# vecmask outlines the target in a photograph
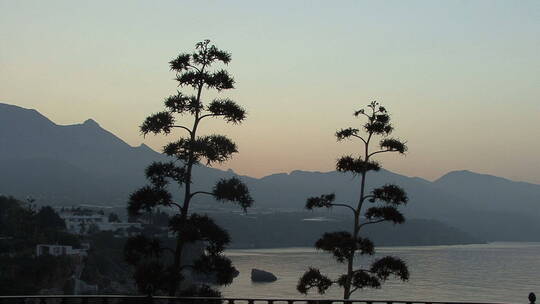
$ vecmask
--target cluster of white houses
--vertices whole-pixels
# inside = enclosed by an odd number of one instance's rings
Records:
[[[36,245],[36,255],[39,256],[45,255],[60,256],[66,255],[73,256],[83,257],[87,256],[87,252],[89,248],[89,244],[83,243],[81,248],[74,248],[70,246],[54,244],[40,244]]]
[[[109,221],[109,217],[102,212],[97,212],[85,209],[75,208],[63,208],[57,210],[58,214],[65,222],[66,228],[70,233],[82,235],[92,232],[92,229],[99,231],[113,231],[117,237],[122,237],[129,236],[140,233],[142,227],[142,223],[131,223],[125,222]],[[65,255],[79,258],[83,258],[87,256],[87,252],[89,248],[89,244],[83,243],[81,248],[73,248],[72,246],[53,244],[40,244],[36,245],[36,256],[46,255],[61,256]]]
[[[67,231],[73,234],[83,235],[94,233],[100,231],[110,231],[114,233],[115,237],[125,237],[141,233],[142,229],[142,223],[137,222],[133,223],[119,221],[118,216],[111,221],[109,216],[106,216],[104,212],[97,212],[89,209],[73,208],[62,208],[56,210],[59,216],[64,220]],[[53,256],[68,256],[76,261],[78,265],[72,277],[75,283],[74,288],[74,294],[94,294],[98,292],[98,286],[89,284],[80,279],[90,245],[89,243],[82,243],[80,248],[74,248],[73,246],[54,244],[40,244],[36,245],[36,256],[50,255]]]
[[[99,231],[113,231],[117,236],[122,237],[129,236],[133,234],[137,234],[142,228],[142,223],[116,222],[109,221],[109,217],[104,214],[87,210],[84,213],[77,209],[59,209],[59,215],[65,222],[67,230],[71,233],[76,234],[86,234],[95,229]]]

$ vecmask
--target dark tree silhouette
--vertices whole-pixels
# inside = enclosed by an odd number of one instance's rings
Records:
[[[223,118],[227,123],[240,124],[246,117],[246,111],[232,100],[225,98],[216,98],[204,104],[202,97],[203,89],[220,91],[234,88],[234,80],[225,69],[213,69],[214,65],[220,63],[226,65],[231,61],[231,55],[210,44],[209,39],[196,44],[195,52],[182,54],[168,63],[175,73],[178,86],[192,89],[195,95],[186,95],[180,91],[164,100],[165,110],[147,117],[140,129],[145,136],[150,133],[169,135],[174,128],[188,134],[168,144],[163,149],[163,153],[171,157],[174,161],[153,163],[145,171],[150,184],[131,194],[127,211],[131,217],[140,215],[145,212],[151,212],[155,207],[162,206],[177,208],[177,213],[169,220],[169,229],[176,234],[175,248],[166,248],[160,240],[142,236],[133,237],[126,242],[125,257],[128,263],[136,266],[134,277],[140,290],[147,293],[159,291],[167,292],[171,296],[184,293],[192,295],[217,295],[216,291],[203,284],[190,283],[184,280],[187,271],[192,273],[204,274],[212,278],[213,283],[220,285],[230,284],[236,272],[229,259],[221,254],[230,240],[229,234],[206,215],[190,214],[190,202],[195,195],[208,195],[219,201],[228,201],[238,204],[244,211],[254,203],[247,188],[237,177],[221,180],[211,189],[203,191],[192,191],[192,168],[198,164],[211,165],[227,161],[237,150],[236,144],[222,134],[198,135],[198,127],[207,118]],[[205,244],[204,254],[190,264],[183,263],[183,257],[187,244],[201,242]],[[182,202],[175,202],[168,186],[172,183],[184,187],[184,195]],[[177,119],[190,117],[189,123],[178,123]]]
[[[65,222],[52,207],[48,206],[44,206],[35,215],[38,227],[44,229],[44,228],[61,230],[66,228]]]
[[[326,233],[314,244],[317,249],[331,253],[338,262],[347,265],[347,271],[334,281],[315,268],[311,268],[299,279],[297,290],[305,295],[312,288],[316,288],[319,294],[324,294],[332,285],[336,284],[344,289],[343,298],[348,300],[353,292],[365,288],[379,288],[391,275],[403,280],[408,280],[409,272],[405,262],[398,258],[389,256],[377,259],[368,267],[355,268],[355,255],[373,255],[375,251],[373,242],[360,236],[361,227],[387,221],[399,224],[404,222],[404,216],[396,209],[401,205],[406,204],[408,199],[404,190],[395,185],[389,184],[373,189],[370,193],[366,193],[366,176],[368,171],[376,171],[380,170],[380,164],[371,159],[377,154],[395,152],[403,154],[408,150],[405,143],[398,139],[388,137],[393,130],[387,110],[376,102],[372,102],[367,106],[367,110],[362,109],[354,112],[354,116],[368,119],[362,128],[364,135],[357,128],[348,128],[337,131],[335,135],[338,141],[349,139],[359,139],[363,144],[360,157],[344,156],[338,159],[336,165],[337,171],[360,175],[360,194],[357,204],[335,203],[335,194],[324,194],[320,196],[308,198],[306,204],[306,209],[341,207],[349,209],[354,219],[354,226],[351,232],[345,231]],[[376,136],[382,137],[376,151],[371,151],[370,147]],[[362,210],[366,203],[372,204],[367,209]]]
[[[109,213],[108,217],[108,221],[111,222],[121,222],[120,218],[119,217],[116,213]]]

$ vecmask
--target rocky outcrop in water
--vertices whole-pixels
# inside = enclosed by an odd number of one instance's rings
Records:
[[[251,270],[251,280],[254,282],[273,282],[277,280],[277,278],[273,273],[258,269],[255,269],[255,268]]]

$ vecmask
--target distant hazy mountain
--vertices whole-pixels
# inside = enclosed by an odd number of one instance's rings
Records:
[[[344,215],[328,214],[324,216],[313,218],[313,214],[305,212],[278,213],[260,214],[247,216],[231,213],[211,214],[214,219],[232,235],[232,247],[243,248],[297,247],[302,246],[310,247],[319,239],[324,232],[349,230],[353,223],[352,217]],[[378,246],[427,245],[440,245],[477,243],[482,241],[466,233],[433,220],[410,219],[404,225],[395,225],[388,223],[375,226],[367,226],[363,231],[363,235],[369,237]]]
[[[329,172],[316,172],[294,171],[289,174],[275,174],[253,181],[251,187],[256,195],[257,203],[261,206],[293,210],[297,210],[303,208],[307,197],[328,193],[336,193],[337,201],[352,204],[356,204],[359,194],[358,177],[333,171]],[[385,169],[375,173],[370,173],[367,184],[369,188],[389,183],[395,183],[406,189],[411,199],[412,203],[405,208],[405,212],[418,217],[426,217],[430,218],[447,216],[448,212],[467,207],[466,203],[456,197],[441,191],[430,182],[419,178],[412,178],[390,172]],[[450,209],[440,207],[454,205]]]
[[[540,185],[523,182],[516,182],[503,178],[490,175],[476,173],[469,171],[455,171],[446,174],[434,182],[435,186],[460,198],[473,202],[476,208],[504,212],[516,213],[531,216],[540,217]]]
[[[407,177],[384,170],[379,172],[369,174],[368,187],[374,187],[389,183],[395,183],[403,187],[409,195],[410,203],[402,210],[410,218],[435,219],[465,231],[476,237],[487,240],[512,241],[540,241],[540,216],[539,211],[540,185],[519,183],[496,177],[470,173],[476,180],[468,176],[462,180],[458,177],[464,172],[452,172],[435,182],[430,182],[424,179]],[[337,201],[351,203],[355,203],[358,196],[358,179],[352,176],[336,172],[314,172],[294,171],[289,174],[276,174],[255,181],[249,186],[254,192],[258,206],[271,206],[292,211],[302,208],[306,197],[335,192]]]
[[[22,197],[31,196],[43,203],[62,204],[122,204],[126,202],[128,194],[144,183],[144,168],[153,161],[165,159],[162,155],[144,145],[133,147],[99,126],[96,122],[90,119],[81,124],[62,126],[54,123],[36,111],[6,104],[0,103],[0,193]],[[201,170],[202,182],[206,184],[205,177],[212,178],[223,173],[221,171],[208,168],[199,168],[196,174]]]
[[[455,171],[447,174],[432,183],[443,192],[458,197],[470,207],[462,210],[462,215],[450,219],[453,225],[489,240],[520,241],[540,241],[540,185],[522,182],[518,182],[499,177],[467,171]]]
[[[32,196],[42,203],[64,205],[92,204],[105,205],[124,205],[129,194],[144,183],[144,168],[153,161],[165,158],[145,145],[133,147],[99,126],[94,120],[88,120],[81,124],[62,126],[54,123],[36,111],[0,103],[0,194],[12,195],[21,198]],[[403,210],[409,218],[435,219],[454,226],[481,238],[491,240],[540,240],[540,185],[516,182],[501,178],[464,171],[451,172],[434,182],[381,170],[369,175],[368,186],[373,187],[393,182],[405,188],[410,196],[410,204]],[[242,176],[243,180],[249,185],[259,210],[268,209],[286,211],[297,211],[303,209],[306,197],[334,192],[340,202],[355,203],[358,196],[358,178],[336,172],[316,172],[294,171],[289,174],[275,174],[258,179]],[[232,171],[224,171],[200,166],[195,171],[195,189],[209,189],[218,178],[234,175]],[[220,206],[200,198],[197,207]]]

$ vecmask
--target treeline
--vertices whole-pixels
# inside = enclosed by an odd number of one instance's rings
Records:
[[[77,267],[80,271],[80,279],[87,284],[98,286],[100,293],[133,293],[134,285],[131,279],[132,273],[124,260],[123,253],[125,239],[116,237],[112,231],[99,232],[83,236],[67,233],[64,220],[49,206],[38,208],[30,201],[26,202],[18,200],[12,197],[0,196],[0,295],[40,294],[50,292],[55,293],[72,294],[74,290],[74,277]],[[41,244],[49,244],[69,246],[80,248],[83,243],[88,243],[90,247],[87,252],[87,256],[83,258],[66,255],[56,256],[50,254],[37,256],[36,245]]]
[[[35,254],[35,246],[38,244],[58,244],[79,247],[80,243],[79,237],[65,231],[65,223],[51,206],[42,207],[38,210],[31,202],[22,202],[12,197],[0,196],[0,255],[6,255],[29,256]]]
[[[23,202],[11,197],[0,196],[0,294],[5,295],[28,294],[35,294],[45,289],[59,289],[63,292],[72,288],[68,281],[74,270],[75,261],[67,256],[36,256],[36,244],[58,244],[76,246],[80,246],[80,239],[76,236],[65,232],[65,223],[51,207],[43,207],[38,210],[29,202]]]
[[[232,239],[231,248],[268,248],[291,247],[311,247],[324,232],[330,229],[346,229],[352,225],[352,220],[341,214],[322,212],[295,212],[285,213],[278,213],[245,215],[241,214],[226,213],[212,214],[216,221],[230,233]],[[376,244],[380,246],[425,245],[445,245],[482,243],[483,241],[466,233],[435,220],[411,219],[399,227],[389,223],[382,224],[375,228],[366,226],[365,233]]]
[[[91,246],[88,252],[88,255],[85,260],[85,266],[81,275],[81,280],[89,284],[97,285],[100,294],[131,294],[136,291],[132,278],[132,271],[125,261],[123,250],[125,244],[126,238],[122,238],[116,237],[112,231],[102,231],[87,236],[86,240]]]

